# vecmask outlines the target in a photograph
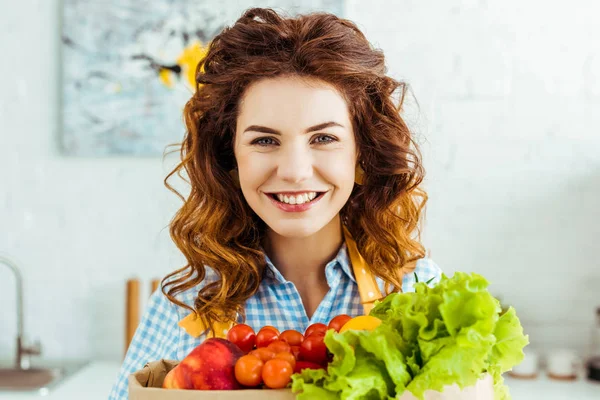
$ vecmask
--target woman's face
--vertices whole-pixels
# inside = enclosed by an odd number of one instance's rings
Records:
[[[356,142],[346,102],[334,88],[325,82],[294,77],[264,79],[252,85],[247,89],[240,105],[234,141],[234,152],[239,172],[240,186],[247,203],[262,220],[275,232],[286,237],[306,237],[318,232],[336,217],[349,198],[353,188],[357,158]]]

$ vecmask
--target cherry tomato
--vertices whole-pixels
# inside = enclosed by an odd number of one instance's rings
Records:
[[[262,381],[262,371],[264,363],[261,359],[253,355],[248,354],[243,356],[238,359],[235,365],[235,379],[242,385],[252,387],[260,385]]]
[[[325,335],[322,333],[314,333],[306,337],[301,346],[300,354],[300,358],[305,361],[309,361],[318,364],[324,364],[328,359],[327,352],[327,348],[323,340]]]
[[[297,361],[295,366],[294,369],[294,373],[298,373],[307,368],[310,369],[325,369],[325,367],[321,365],[314,363],[306,361]]]
[[[263,361],[264,362],[274,358],[276,354],[276,353],[271,350],[267,348],[258,348],[256,349],[251,351],[249,354],[257,357]]]
[[[256,347],[260,348],[261,347],[267,347],[269,344],[278,339],[278,333],[276,333],[273,329],[269,328],[261,328],[261,329],[256,336]]]
[[[265,329],[269,329],[275,331],[279,336],[280,332],[277,328],[276,328],[273,326],[268,325],[263,327],[262,326],[261,330]]]
[[[279,339],[284,341],[286,342],[291,346],[299,346],[302,342],[304,338],[304,336],[299,332],[295,330],[285,330],[279,335]]]
[[[275,340],[268,345],[267,348],[275,352],[275,353],[286,352],[290,352],[291,348],[289,344],[286,342],[282,340]]]
[[[293,354],[297,361],[299,359],[300,355],[300,351],[301,347],[299,345],[297,346],[290,346],[291,348],[290,352]]]
[[[290,381],[293,373],[293,369],[290,363],[285,360],[276,358],[266,362],[262,370],[262,378],[266,386],[272,389],[278,389],[286,387]]]
[[[230,329],[227,334],[227,340],[237,345],[244,353],[248,353],[254,348],[256,340],[256,336],[254,330],[249,326],[245,324],[237,324]]]
[[[325,333],[328,329],[326,324],[321,323],[317,323],[310,325],[305,332],[304,337],[306,338],[312,334],[317,332],[321,332]]]
[[[282,359],[288,361],[292,366],[292,368],[294,368],[296,363],[296,359],[292,353],[288,352],[280,352],[275,355],[276,360],[277,359]]]
[[[343,325],[351,319],[353,318],[348,315],[344,314],[335,317],[331,320],[328,326],[328,329],[334,329],[338,333],[343,326]]]

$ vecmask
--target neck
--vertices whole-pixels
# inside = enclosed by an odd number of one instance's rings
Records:
[[[271,260],[284,277],[299,286],[325,282],[325,265],[334,258],[343,242],[343,238],[341,220],[339,214],[322,229],[311,236],[298,238],[294,237],[284,237],[269,229],[267,233],[267,238],[264,248]]]

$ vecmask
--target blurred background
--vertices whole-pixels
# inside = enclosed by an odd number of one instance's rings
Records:
[[[124,349],[125,281],[140,278],[141,307],[150,293],[150,281],[183,266],[185,261],[169,237],[168,224],[181,202],[162,182],[177,160],[177,153],[163,158],[164,147],[183,138],[180,109],[191,94],[185,74],[214,32],[235,20],[249,6],[292,6],[294,2],[221,2],[204,5],[189,1],[117,1],[0,0],[0,252],[17,261],[24,281],[24,325],[28,338],[40,339],[45,359],[79,358],[121,361]],[[600,48],[599,2],[592,0],[557,1],[477,0],[447,1],[346,1],[303,2],[302,7],[330,9],[357,23],[374,46],[385,51],[390,75],[409,83],[414,98],[408,98],[406,116],[420,144],[428,177],[423,186],[430,193],[423,238],[430,255],[449,276],[456,271],[473,271],[484,275],[504,304],[514,306],[535,348],[567,347],[586,354],[600,296],[600,264],[598,254],[600,235]],[[0,265],[0,360],[13,359],[16,331],[15,281],[9,270]]]

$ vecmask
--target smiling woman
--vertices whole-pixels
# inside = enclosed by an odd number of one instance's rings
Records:
[[[400,113],[406,85],[387,76],[383,52],[373,48],[353,22],[323,12],[286,18],[269,9],[253,8],[216,36],[196,70],[197,89],[183,111],[188,132],[181,146],[181,163],[165,178],[165,185],[174,174],[187,174],[192,190],[170,225],[172,237],[188,263],[163,279],[161,291],[155,293],[131,345],[112,398],[123,396],[127,374],[142,367],[144,360],[181,359],[210,333],[221,336],[232,323],[244,321],[257,331],[264,325],[303,332],[311,323],[327,324],[335,315],[346,314],[353,317],[363,314],[382,291],[386,293],[412,289],[415,274],[423,281],[436,282],[442,272],[426,257],[418,229],[427,196],[419,187],[424,175],[419,152]],[[360,281],[372,280],[371,290],[360,289]]]

